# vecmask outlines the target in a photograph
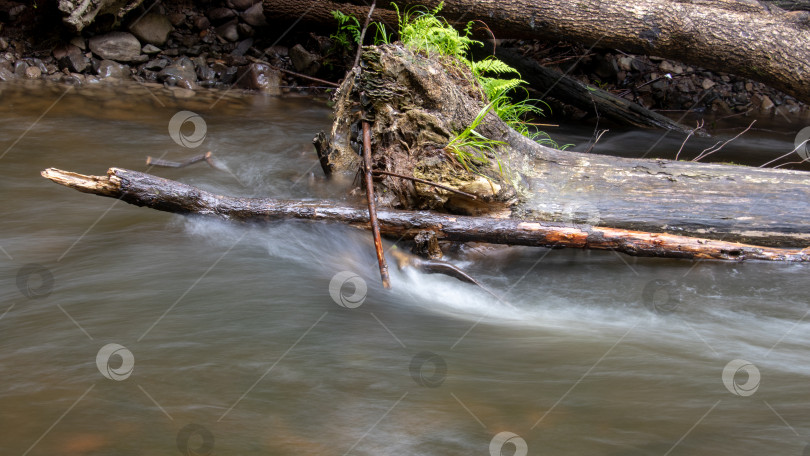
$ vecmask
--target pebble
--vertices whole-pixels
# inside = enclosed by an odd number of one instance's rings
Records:
[[[42,76],[42,71],[36,66],[31,66],[25,69],[25,77],[28,79],[38,79]]]

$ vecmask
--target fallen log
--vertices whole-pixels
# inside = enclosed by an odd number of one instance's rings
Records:
[[[751,0],[710,0],[692,1],[670,0],[589,0],[572,2],[567,0],[446,0],[441,14],[452,20],[483,20],[498,38],[527,37],[583,43],[586,47],[595,46],[640,54],[661,56],[716,71],[726,72],[750,78],[781,90],[805,102],[810,102],[810,30],[807,15],[802,12],[788,12]],[[335,26],[329,11],[338,9],[361,18],[369,12],[363,0],[340,1],[322,0],[263,0],[266,15],[279,21],[302,20]],[[441,0],[401,0],[396,2],[402,11],[413,5],[437,6]],[[373,19],[396,23],[396,15],[381,5],[375,9]]]
[[[810,251],[764,247],[712,240],[591,226],[485,217],[457,216],[425,211],[407,211],[384,209],[377,212],[381,233],[390,238],[409,239],[423,230],[433,230],[440,240],[560,248],[564,247],[615,251],[635,256],[738,261],[751,260],[802,262],[810,261]],[[130,204],[181,214],[195,214],[242,222],[260,222],[295,219],[326,222],[337,222],[365,229],[371,229],[367,209],[322,201],[291,201],[232,197],[217,195],[186,184],[135,171],[111,167],[105,176],[84,175],[52,168],[42,171],[42,176],[54,182],[80,191],[119,199]]]
[[[325,175],[344,173],[354,175],[360,167],[360,109],[372,117],[374,162],[378,170],[422,179],[476,195],[475,200],[432,186],[385,177],[375,182],[378,206],[402,209],[429,209],[472,215],[485,214],[524,219],[595,224],[630,230],[673,234],[776,247],[805,247],[810,245],[810,181],[806,172],[654,159],[631,159],[565,151],[547,147],[518,134],[490,111],[475,130],[483,136],[506,144],[490,157],[490,163],[473,173],[467,172],[445,148],[455,136],[478,117],[484,105],[480,89],[470,83],[473,78],[462,65],[445,65],[438,59],[416,54],[398,45],[366,47],[361,64],[346,77],[335,99],[334,122],[330,130],[317,135],[316,147]],[[656,149],[656,142],[637,152],[639,157]],[[674,158],[677,150],[667,151]]]

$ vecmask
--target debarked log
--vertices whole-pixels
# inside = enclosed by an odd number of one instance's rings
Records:
[[[592,226],[487,217],[457,216],[425,211],[412,211],[381,209],[377,213],[381,233],[389,238],[410,239],[422,230],[433,230],[440,240],[559,248],[563,247],[617,251],[630,255],[641,256],[720,260],[761,260],[803,262],[810,261],[810,250],[772,248],[666,234],[660,234]],[[364,208],[348,206],[326,201],[289,201],[273,199],[228,197],[211,193],[189,185],[140,172],[118,168],[110,168],[105,176],[84,175],[48,167],[41,175],[54,182],[80,191],[119,199],[130,204],[181,214],[196,214],[243,222],[261,222],[293,219],[341,223],[370,230],[368,211]]]

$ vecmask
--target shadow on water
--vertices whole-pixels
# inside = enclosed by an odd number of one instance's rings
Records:
[[[200,164],[185,169],[152,169],[156,174],[227,194],[292,198],[345,198],[340,188],[322,183],[311,143],[314,133],[329,126],[329,111],[323,101],[234,95],[206,111],[180,100],[162,107],[148,95],[120,91],[111,103],[109,94],[70,93],[48,111],[59,93],[29,91],[13,94],[2,92],[0,144],[7,152],[0,162],[0,272],[0,404],[1,454],[92,454],[493,454],[509,438],[504,454],[525,444],[529,454],[792,454],[801,455],[810,426],[806,411],[809,333],[807,266],[757,263],[730,264],[635,258],[607,252],[466,246],[450,258],[502,297],[501,301],[448,277],[392,269],[393,290],[381,290],[368,233],[338,225],[296,223],[243,226],[158,212],[59,188],[37,174],[48,165],[98,175],[111,165],[143,170],[146,155],[182,159],[208,149],[230,172],[221,172]],[[193,150],[171,140],[169,119],[183,109],[202,116],[207,130],[204,142]],[[602,140],[611,153],[648,146],[655,133],[620,133]],[[756,138],[743,137],[737,144],[763,155],[786,148],[793,138],[774,142],[764,151]],[[573,143],[591,135],[589,126],[572,131]],[[660,143],[676,150],[681,140]]]

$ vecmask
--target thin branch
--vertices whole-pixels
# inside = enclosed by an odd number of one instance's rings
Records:
[[[442,189],[448,191],[459,194],[472,199],[477,199],[477,196],[469,193],[440,184],[419,178],[404,175],[380,170],[373,170],[373,174],[386,175],[408,180],[424,184]]]
[[[205,161],[213,168],[218,169],[216,165],[213,162],[212,157],[212,153],[209,151],[204,154],[198,155],[190,158],[182,162],[176,162],[154,158],[148,156],[146,160],[146,165],[149,166],[167,167],[174,168],[182,168],[198,162]]]
[[[366,18],[364,26],[361,32],[356,56],[353,67],[356,67],[359,63],[361,57],[364,39],[365,39],[365,35],[370,23],[372,15],[376,5],[376,0],[373,0]]]
[[[700,154],[692,160],[694,163],[722,149],[726,145],[739,137],[748,131],[754,124],[757,120],[753,120],[749,126],[732,138],[724,142],[717,147],[713,146],[710,148],[706,149]]]
[[[368,121],[362,121],[363,131],[363,156],[365,180],[368,203],[369,221],[371,225],[375,248],[379,266],[382,283],[385,289],[391,289],[390,281],[387,264],[385,258],[382,247],[379,224],[377,216],[373,185],[371,154],[371,140],[370,127]]]
[[[800,148],[806,145],[810,139],[809,139],[802,142],[792,150],[786,154],[783,155],[764,164],[759,166],[761,168],[788,156],[792,154],[798,150]],[[783,164],[785,165],[793,163],[801,163],[807,160],[808,159],[805,159],[800,162],[795,162],[787,163]]]
[[[688,140],[693,134],[704,126],[704,121],[702,118],[700,121],[696,123],[696,128],[690,131],[686,138],[684,140],[681,146],[676,154],[675,158],[676,162],[679,158],[679,156]]]
[[[584,153],[590,153],[602,136],[604,134],[610,131],[606,129],[599,132],[598,133],[594,141],[590,146]]]

